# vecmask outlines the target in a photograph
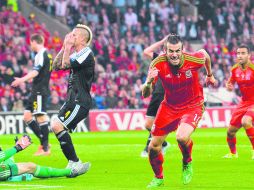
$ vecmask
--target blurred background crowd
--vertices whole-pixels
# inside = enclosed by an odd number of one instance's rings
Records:
[[[28,0],[33,4],[46,13],[57,19],[64,24],[72,28],[79,22],[90,26],[94,35],[92,46],[96,59],[96,75],[91,92],[94,102],[94,109],[104,109],[111,108],[126,109],[146,108],[149,102],[149,98],[143,99],[141,95],[141,86],[145,79],[150,60],[142,56],[143,50],[151,44],[162,39],[169,33],[178,33],[184,40],[184,50],[192,52],[197,44],[208,51],[212,59],[214,75],[219,81],[215,89],[205,88],[207,106],[233,105],[237,102],[240,94],[237,89],[235,93],[230,93],[225,90],[225,82],[229,77],[231,68],[234,63],[236,55],[235,49],[241,42],[249,45],[254,53],[254,1],[248,0],[194,0],[185,2],[197,7],[198,12],[197,16],[185,15],[181,12],[179,0],[91,0]],[[0,96],[1,105],[0,111],[23,111],[31,84],[26,83],[17,88],[12,88],[10,85],[14,78],[24,76],[32,67],[35,54],[29,49],[29,36],[35,32],[44,34],[46,41],[46,46],[54,57],[61,48],[63,41],[58,31],[50,33],[45,24],[36,22],[36,14],[31,14],[27,19],[19,12],[17,7],[6,0],[1,0],[0,15]],[[50,83],[51,96],[49,100],[49,109],[55,110],[60,107],[65,98],[67,89],[68,71],[52,72]],[[200,83],[204,85],[205,77],[204,72],[200,70]]]

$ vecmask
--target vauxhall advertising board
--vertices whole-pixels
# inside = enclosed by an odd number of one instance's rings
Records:
[[[75,131],[76,132],[101,131],[134,130],[145,130],[144,124],[145,122],[145,116],[146,110],[142,109],[137,110],[90,110],[89,117],[79,123]],[[206,128],[225,127],[229,126],[229,124],[231,117],[232,111],[234,107],[216,107],[214,108],[207,108],[203,115],[203,116],[199,123],[199,128]],[[0,112],[0,134],[32,133],[30,129],[25,126],[23,119],[23,113],[9,112]],[[50,124],[57,116],[57,112],[49,112],[49,116]]]

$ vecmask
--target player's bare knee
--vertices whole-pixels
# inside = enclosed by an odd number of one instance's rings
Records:
[[[152,153],[156,153],[157,154],[161,151],[162,145],[156,142],[152,141],[149,143],[148,150],[149,152],[152,151]]]
[[[56,134],[63,130],[64,128],[61,123],[57,120],[55,120],[57,119],[53,120],[52,125],[51,127],[53,132]]]
[[[145,128],[149,131],[150,131],[152,126],[148,123],[146,121],[145,126]]]
[[[149,145],[148,150],[150,159],[151,158],[157,156],[161,150],[160,146],[157,146]]]
[[[26,168],[27,166],[27,173],[34,173],[36,169],[36,164],[32,163],[33,162],[28,162]]]
[[[43,114],[44,115],[40,115],[36,117],[37,122],[39,123],[43,123],[48,121],[48,119],[47,115]]]
[[[188,140],[188,137],[180,134],[177,134],[176,137],[177,142],[181,144],[185,144]]]
[[[227,136],[231,138],[235,136],[235,133],[233,133],[229,131],[227,131]]]
[[[233,128],[229,128],[228,127],[227,136],[231,138],[235,137],[237,130],[236,130]]]
[[[145,127],[149,132],[151,129],[153,124],[153,120],[151,119],[146,119],[145,123]]]
[[[244,116],[241,121],[242,125],[244,128],[248,128],[252,127],[252,118],[248,116]]]
[[[26,123],[30,122],[33,118],[32,114],[29,112],[25,112],[23,116],[23,119],[25,123]]]

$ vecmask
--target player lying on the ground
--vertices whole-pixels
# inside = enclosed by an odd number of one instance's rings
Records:
[[[82,173],[78,173],[75,169],[60,169],[42,166],[40,166],[36,164],[31,162],[21,163],[16,163],[11,159],[10,158],[15,154],[31,145],[31,139],[28,135],[24,135],[18,140],[17,138],[16,143],[16,145],[12,148],[8,149],[4,151],[0,150],[0,181],[4,181],[11,177],[21,175],[26,173],[28,174],[32,174],[34,177],[41,178],[64,177],[62,176],[71,177],[75,177],[82,174],[86,173],[89,169],[90,167],[90,163],[84,163],[82,166]]]

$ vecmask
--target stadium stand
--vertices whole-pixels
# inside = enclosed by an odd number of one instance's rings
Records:
[[[153,0],[149,1],[101,0],[89,1],[67,0],[51,0],[47,1],[39,0],[30,0],[30,2],[72,28],[78,23],[88,24],[92,29],[95,36],[92,46],[96,57],[96,77],[92,89],[92,93],[94,101],[94,108],[100,109],[113,108],[143,108],[147,106],[149,99],[142,100],[139,88],[144,79],[150,61],[142,57],[142,50],[153,42],[161,39],[169,33],[178,33],[185,41],[185,51],[192,51],[191,43],[198,43],[210,53],[213,63],[214,74],[218,81],[216,92],[210,93],[211,89],[204,90],[209,105],[229,105],[237,102],[237,96],[230,95],[231,99],[223,98],[225,80],[229,77],[229,71],[235,59],[235,47],[241,42],[248,43],[254,52],[254,2],[249,0],[236,1],[216,0],[201,1],[196,0],[188,1],[198,8],[198,15],[183,15],[179,1],[159,1]],[[15,100],[22,99],[24,105],[27,94],[26,88],[29,88],[29,83],[15,90],[9,86],[14,76],[22,76],[31,68],[33,55],[28,46],[29,35],[33,32],[39,32],[45,34],[47,41],[47,46],[54,57],[61,46],[62,40],[57,32],[50,34],[44,25],[35,21],[36,15],[32,15],[28,21],[18,12],[13,12],[2,5],[0,15],[2,25],[0,29],[0,78],[1,82],[0,93],[1,101],[7,102],[8,110],[21,109],[22,105],[14,106]],[[64,71],[60,77],[52,72],[51,89],[52,93],[57,93],[60,98],[60,103],[64,100],[66,89],[65,81],[69,74]],[[203,84],[205,75],[201,72],[201,82]],[[207,96],[209,94],[213,94],[213,98]]]

